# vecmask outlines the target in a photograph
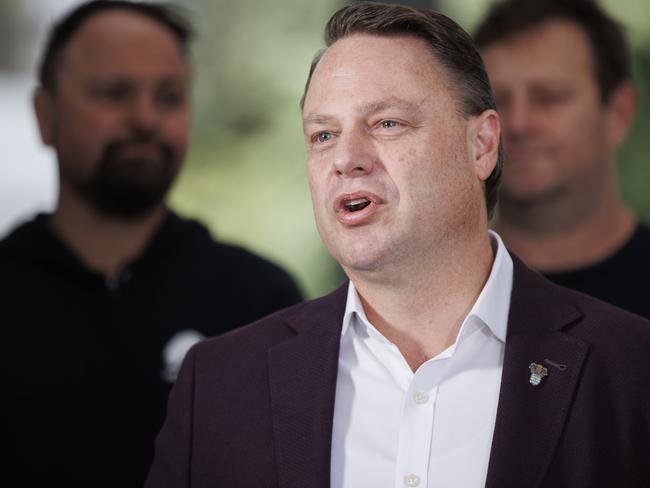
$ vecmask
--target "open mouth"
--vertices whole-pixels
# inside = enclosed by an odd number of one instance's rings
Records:
[[[375,194],[367,191],[358,191],[351,193],[343,193],[336,198],[334,204],[334,210],[339,221],[346,226],[357,226],[371,222],[375,217],[380,207],[384,202],[382,198]]]
[[[356,199],[346,200],[342,203],[345,209],[350,212],[356,212],[361,210],[367,207],[371,202],[368,198],[354,198]]]

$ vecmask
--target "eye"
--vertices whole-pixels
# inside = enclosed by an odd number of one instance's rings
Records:
[[[156,99],[158,103],[162,106],[170,108],[174,108],[179,107],[185,104],[185,94],[181,89],[177,89],[160,90],[156,95]]]
[[[380,127],[383,128],[392,128],[397,127],[401,125],[400,123],[394,120],[384,120],[380,122]]]
[[[132,87],[125,83],[118,83],[120,82],[104,85],[96,88],[94,91],[96,97],[107,102],[114,103],[120,103],[129,99],[133,92]]]
[[[542,90],[535,93],[533,97],[534,102],[539,106],[550,106],[561,103],[570,98],[571,94],[565,90]]]
[[[329,132],[320,132],[315,136],[315,140],[320,143],[324,143],[332,139],[333,138],[333,134]]]

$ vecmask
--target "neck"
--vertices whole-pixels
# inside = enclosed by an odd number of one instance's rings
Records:
[[[618,195],[614,177],[602,188],[590,192],[586,198],[578,199],[571,195],[537,202],[509,202],[506,198],[502,201],[497,222],[493,225],[511,251],[520,257],[530,266],[542,272],[555,272],[585,267],[599,262],[613,254],[628,240],[635,228],[635,219],[631,212],[623,206]]]
[[[471,309],[489,276],[494,257],[489,238],[486,232],[485,236],[470,240],[472,246],[461,249],[457,247],[443,257],[439,253],[433,261],[415,260],[406,272],[403,268],[399,270],[387,269],[371,273],[361,273],[351,269],[346,270],[360,297],[369,321],[389,340],[397,346],[413,371],[426,361],[453,344],[464,319]]]
[[[60,237],[73,251],[88,268],[103,273],[109,278],[116,278],[124,267],[141,254],[165,216],[166,210],[163,204],[138,219],[123,219],[101,214],[91,207],[77,195],[63,188],[60,192],[57,208],[50,219],[49,224],[54,233]]]

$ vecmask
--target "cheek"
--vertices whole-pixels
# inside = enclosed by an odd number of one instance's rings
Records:
[[[313,208],[316,215],[320,212],[323,205],[322,203],[325,199],[325,193],[324,184],[325,186],[324,176],[317,162],[310,160],[308,161],[307,172],[308,182],[310,191]]]
[[[602,115],[601,111],[597,109],[595,100],[589,103],[586,101],[576,101],[575,103],[563,108],[555,113],[550,118],[552,122],[549,123],[550,130],[552,129],[558,138],[562,138],[568,146],[571,140],[583,141],[598,135],[602,128]]]
[[[79,157],[89,160],[94,160],[101,153],[106,142],[106,134],[110,132],[99,120],[71,119],[69,122],[65,121],[58,128],[55,142],[59,151],[71,154],[75,154]]]
[[[557,158],[563,160],[565,165],[570,167],[591,166],[593,160],[598,159],[607,152],[606,143],[606,134],[602,114],[591,111],[585,112],[574,115],[570,122],[564,125],[565,129],[562,133],[557,135],[559,142],[557,149]]]
[[[448,215],[464,212],[468,205],[477,199],[483,198],[483,185],[476,176],[471,165],[457,147],[446,152],[432,153],[418,160],[417,164],[407,175],[408,180],[406,184],[412,189],[409,196],[410,204],[421,210],[415,213],[425,219],[437,218],[437,216]]]
[[[116,123],[115,117],[110,116],[105,113],[98,111],[79,110],[79,111],[67,113],[60,121],[59,132],[59,143],[61,150],[65,150],[76,153],[80,156],[90,160],[94,160],[99,157],[104,148],[109,141],[120,135],[119,127]]]
[[[317,171],[317,166],[315,162],[309,157],[307,164],[307,177],[310,190],[313,196],[314,195],[316,188],[318,178]]]
[[[473,174],[473,169],[469,162],[469,158],[464,147],[465,141],[456,132],[447,134],[442,131],[434,138],[430,138],[417,141],[396,155],[395,159],[403,177],[416,187],[421,187],[426,193],[437,192],[461,179],[470,179]]]
[[[190,123],[189,114],[183,113],[169,118],[163,126],[162,132],[165,138],[181,149],[185,150],[189,144],[190,134]]]
[[[308,181],[312,205],[312,210],[317,230],[323,241],[327,244],[329,241],[330,232],[327,231],[330,225],[328,217],[328,209],[326,193],[327,193],[321,176],[314,171],[309,165],[308,167]]]

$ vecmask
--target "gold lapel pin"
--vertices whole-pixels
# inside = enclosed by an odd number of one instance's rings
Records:
[[[538,386],[541,382],[544,377],[548,376],[548,369],[541,364],[531,363],[529,366],[529,370],[531,374],[529,379],[529,383],[534,386]]]

